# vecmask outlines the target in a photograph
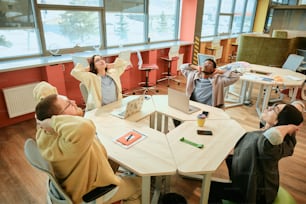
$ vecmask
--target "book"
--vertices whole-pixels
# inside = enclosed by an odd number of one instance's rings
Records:
[[[138,131],[134,130],[132,130],[118,137],[114,138],[114,142],[125,148],[128,148],[139,142],[145,138],[146,138],[146,135],[143,134]]]

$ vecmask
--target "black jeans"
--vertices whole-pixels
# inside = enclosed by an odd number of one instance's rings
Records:
[[[232,183],[228,183],[218,182],[212,181],[211,184],[210,190],[209,199],[208,203],[213,204],[222,204],[222,200],[227,200],[236,202],[240,202],[238,201],[241,200],[242,196],[240,190],[232,186]],[[230,177],[231,177],[231,173],[232,157],[234,156],[230,155],[226,158],[226,162]]]

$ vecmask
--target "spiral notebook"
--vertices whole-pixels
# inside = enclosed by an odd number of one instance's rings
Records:
[[[142,140],[146,138],[146,135],[145,135],[140,132],[136,130],[132,130],[118,137],[113,140],[116,144],[118,144],[123,147],[126,148],[128,148],[136,144]]]

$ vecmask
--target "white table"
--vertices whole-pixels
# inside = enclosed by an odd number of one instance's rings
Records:
[[[97,129],[98,137],[107,150],[109,157],[120,165],[129,170],[142,177],[142,203],[151,203],[150,198],[151,176],[159,176],[172,175],[176,174],[176,166],[166,138],[164,134],[156,130],[143,126],[143,124],[117,118],[117,117],[110,115],[110,107],[102,107],[102,108],[93,110],[86,113],[85,117],[89,118],[94,122]],[[127,149],[124,148],[113,142],[113,139],[124,134],[133,129],[134,129],[148,136],[147,138]],[[155,193],[152,199],[156,202],[159,192]]]
[[[144,102],[144,108],[138,113],[124,120],[111,115],[110,112],[114,109],[120,107],[124,100],[130,100],[131,97],[102,107],[85,113],[85,117],[92,119],[96,125],[99,138],[107,150],[109,157],[122,166],[142,177],[142,203],[150,203],[150,194],[151,176],[169,176],[178,173],[184,175],[201,175],[203,179],[200,204],[207,203],[209,192],[211,175],[218,167],[245,131],[237,122],[233,120],[221,109],[195,102],[191,102],[192,105],[199,107],[201,111],[191,114],[187,114],[168,106],[168,95],[155,95]],[[162,117],[166,118],[171,117],[185,122],[171,131],[166,135],[157,128],[158,130],[148,127],[139,122],[141,119],[150,116],[151,121],[150,126],[153,127],[152,123],[156,122],[160,125]],[[131,147],[126,149],[114,143],[113,139],[131,130],[135,129],[149,137]],[[209,129],[213,131],[213,136],[198,136],[195,130],[202,129],[197,127],[197,115],[203,110],[208,111],[209,115],[205,123],[204,129]],[[201,143],[205,145],[204,149],[198,149],[192,146],[179,141],[180,137],[185,137],[190,140]],[[152,203],[156,203],[159,195],[159,189],[156,190],[152,198]]]
[[[155,129],[157,126],[157,129],[166,133],[168,132],[168,119],[169,117],[180,120],[181,121],[186,121],[195,120],[197,119],[197,115],[203,111],[208,111],[209,113],[208,119],[230,119],[229,115],[224,112],[224,110],[215,107],[200,103],[196,102],[190,100],[190,105],[200,108],[200,110],[196,112],[189,114],[183,112],[169,106],[168,103],[168,95],[153,95],[152,97],[156,112],[156,116],[157,118],[155,122]],[[154,128],[154,126],[152,123],[151,127]],[[154,118],[150,120],[154,120]]]
[[[270,100],[271,91],[273,87],[278,86],[294,89],[291,97],[291,101],[296,100],[296,96],[299,88],[303,86],[305,79],[306,81],[306,76],[300,73],[292,71],[288,69],[279,68],[260,65],[252,64],[251,63],[250,67],[246,68],[244,74],[240,78],[242,84],[239,95],[239,99],[235,105],[243,105],[245,101],[249,99],[251,95],[253,83],[259,84],[260,86],[256,103],[256,110],[259,116],[261,115],[262,111],[266,109]],[[274,78],[276,77],[280,77],[284,80],[280,81],[275,81]],[[265,79],[273,79],[270,81]]]
[[[211,175],[219,166],[233,148],[238,140],[242,137],[245,131],[237,122],[231,119],[217,120],[207,119],[203,128],[197,128],[197,121],[186,121],[176,128],[172,130],[167,134],[167,138],[176,163],[179,175],[202,175],[202,182],[201,197],[200,204],[206,204],[208,200],[211,179]],[[204,148],[200,149],[180,141],[182,137],[196,143],[204,144]],[[197,129],[207,129],[213,132],[212,136],[197,135]]]

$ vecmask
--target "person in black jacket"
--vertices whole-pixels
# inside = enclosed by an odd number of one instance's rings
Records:
[[[265,130],[261,130],[245,133],[235,146],[233,155],[229,155],[226,161],[229,171],[231,183],[212,182],[211,185],[209,199],[209,203],[222,203],[222,199],[228,200],[239,203],[259,203],[261,204],[272,203],[276,197],[279,186],[279,173],[278,164],[279,160],[293,154],[296,143],[295,135],[303,121],[302,113],[295,107],[289,104],[278,104],[271,107],[268,107],[262,114],[261,118],[273,125],[273,126]]]

